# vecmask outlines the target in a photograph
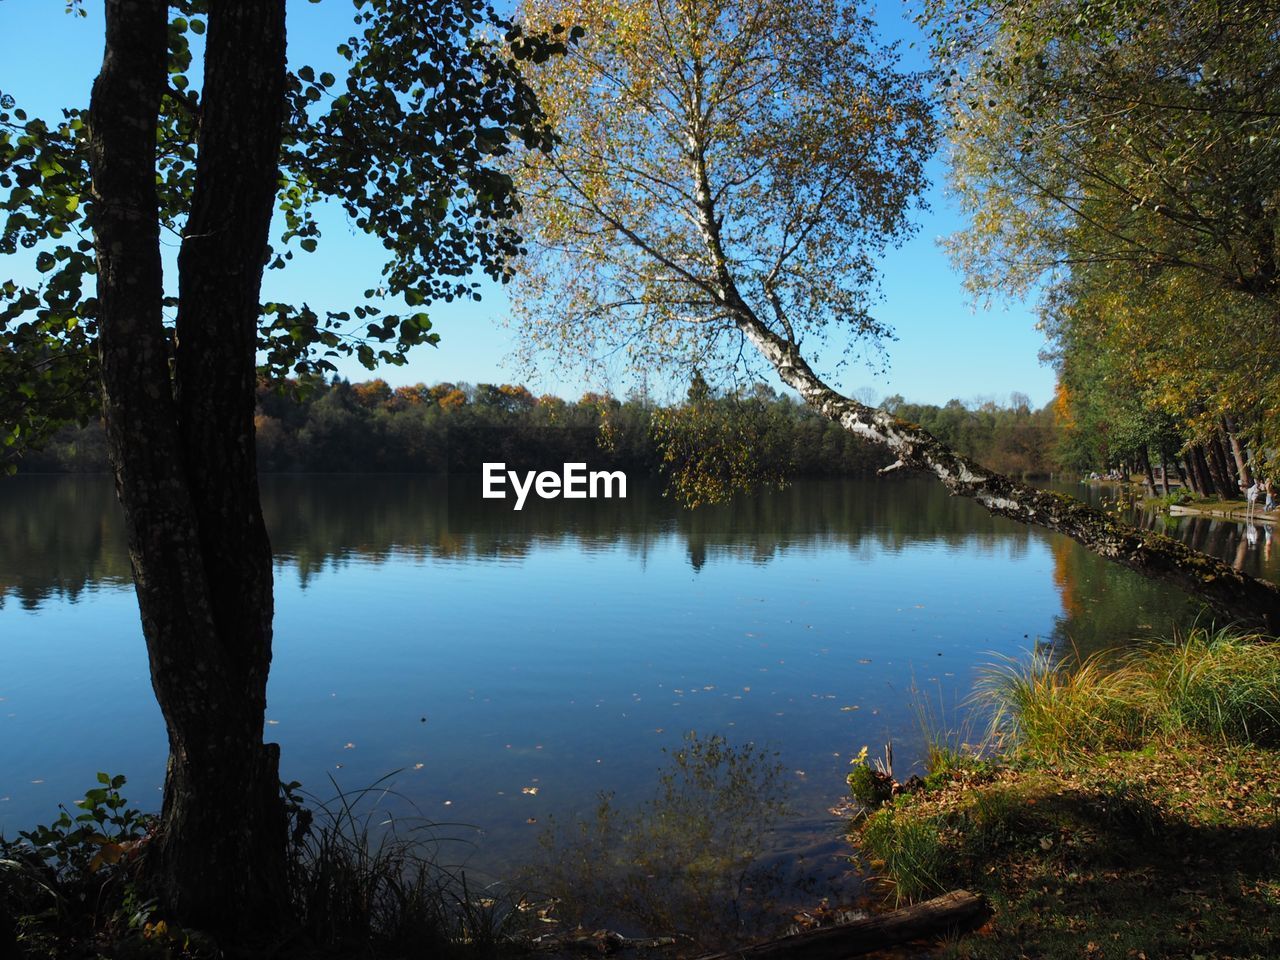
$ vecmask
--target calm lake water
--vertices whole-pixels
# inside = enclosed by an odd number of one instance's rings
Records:
[[[404,476],[265,477],[263,499],[276,553],[276,649],[270,684],[267,737],[282,744],[283,774],[319,794],[365,786],[390,773],[387,807],[412,805],[466,842],[455,856],[495,876],[532,857],[545,824],[591,811],[601,790],[628,802],[652,795],[657,772],[688,730],[776,749],[788,783],[792,815],[772,837],[775,850],[835,863],[842,821],[828,811],[843,796],[848,760],[862,746],[894,742],[900,778],[918,753],[919,739],[909,701],[914,683],[942,713],[956,710],[982,665],[1043,643],[1093,649],[1168,631],[1197,612],[1179,594],[1100,561],[1065,539],[998,519],[925,479],[810,482],[714,508],[682,512],[653,489],[632,490],[627,501],[534,502],[516,514],[508,502],[479,500],[479,482]],[[0,827],[9,836],[81,796],[99,770],[128,775],[128,796],[139,806],[158,808],[166,747],[163,724],[152,695],[117,503],[108,478],[29,476],[0,482]],[[1238,524],[1183,519],[1168,531],[1270,578],[1279,574],[1266,529],[1251,544]],[[1062,488],[1097,499],[1107,487]]]

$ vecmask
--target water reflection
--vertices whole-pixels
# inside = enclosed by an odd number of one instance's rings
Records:
[[[651,798],[638,805],[603,794],[593,814],[550,827],[540,838],[542,854],[522,882],[556,901],[558,918],[570,927],[624,926],[621,932],[637,935],[683,932],[704,950],[720,949],[765,932],[775,932],[779,897],[793,908],[809,902],[804,866],[770,861],[766,856],[771,834],[778,830],[787,813],[788,777],[776,754],[749,744],[733,745],[720,735],[700,736],[691,732],[680,747],[671,751]]]
[[[995,517],[924,479],[806,483],[717,507],[683,512],[653,488],[634,487],[627,501],[536,501],[520,512],[478,497],[478,482],[444,484],[421,476],[264,477],[264,503],[277,556],[277,618],[267,735],[281,744],[286,776],[314,789],[332,777],[357,790],[397,769],[394,787],[430,816],[474,824],[484,832],[475,857],[497,876],[534,853],[535,837],[550,815],[565,823],[592,818],[599,792],[647,797],[663,750],[677,749],[684,730],[721,731],[737,743],[762,743],[783,753],[795,814],[770,840],[780,864],[809,849],[820,860],[839,830],[827,812],[842,792],[850,753],[893,740],[905,776],[917,752],[909,691],[917,685],[948,704],[964,700],[979,665],[1043,642],[1089,650],[1163,632],[1198,612],[1179,592],[1103,561],[1063,538]],[[24,828],[79,796],[98,770],[126,773],[134,803],[158,805],[165,752],[164,729],[150,687],[120,518],[109,479],[25,476],[0,485],[0,830]],[[1169,524],[1170,532],[1269,577],[1277,572],[1264,527],[1252,544],[1236,524],[1189,517]]]
[[[415,476],[352,476],[264,477],[263,501],[280,571],[306,589],[326,570],[339,570],[354,561],[376,564],[397,560],[522,561],[547,545],[570,542],[586,555],[620,548],[643,564],[653,552],[677,542],[694,572],[718,558],[764,565],[787,553],[842,547],[864,557],[878,551],[901,552],[916,544],[942,544],[980,554],[1003,550],[1013,561],[1025,557],[1031,542],[1048,542],[1062,608],[1053,640],[1089,651],[1135,632],[1164,631],[1196,614],[1195,605],[1173,590],[1117,568],[1060,537],[994,517],[928,481],[798,483],[785,490],[692,511],[681,510],[654,485],[635,484],[627,501],[532,501],[519,513],[480,499],[476,481]],[[11,599],[32,612],[51,598],[77,601],[87,589],[128,585],[130,571],[119,508],[107,477],[24,476],[0,483],[0,609]],[[1205,517],[1170,518],[1139,508],[1131,497],[1100,485],[1072,485],[1059,488],[1103,507],[1122,510],[1131,522],[1171,535],[1252,575],[1277,579],[1272,524],[1247,524]]]
[[[927,482],[800,482],[782,491],[741,498],[727,505],[681,510],[654,485],[634,484],[628,500],[531,501],[520,513],[479,498],[478,482],[421,477],[336,475],[299,477],[277,476],[263,478],[263,504],[278,563],[307,587],[325,568],[340,568],[353,560],[376,563],[394,559],[521,560],[549,543],[571,542],[584,551],[622,549],[643,562],[656,547],[678,539],[690,566],[697,571],[720,556],[764,564],[789,551],[841,546],[868,554],[874,547],[898,553],[916,543],[940,544],[988,553],[1000,550],[1017,559],[1039,533],[994,517]],[[129,583],[130,572],[120,513],[110,481],[104,477],[36,476],[15,477],[0,484],[0,603],[13,596],[28,610],[51,598],[77,599],[86,588]]]
[[[0,483],[0,608],[11,598],[26,610],[34,610],[53,596],[74,601],[86,591],[100,585],[126,585],[131,583],[131,573],[125,544],[122,517],[110,479],[101,476],[67,477],[32,476],[11,478]]]

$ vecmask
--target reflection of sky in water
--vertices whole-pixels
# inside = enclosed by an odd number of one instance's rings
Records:
[[[993,520],[927,484],[794,487],[767,518],[747,512],[694,523],[665,505],[619,532],[531,517],[483,523],[458,509],[418,538],[378,538],[355,526],[318,538],[313,528],[285,523],[289,498],[269,499],[277,545],[277,634],[266,734],[283,745],[283,774],[324,796],[329,775],[346,787],[361,787],[396,769],[393,786],[431,818],[477,825],[486,832],[472,862],[491,866],[526,853],[548,815],[590,810],[599,790],[646,796],[664,753],[690,728],[768,744],[782,753],[802,820],[820,826],[841,789],[849,755],[893,738],[900,762],[914,755],[918,736],[908,699],[913,682],[950,710],[969,689],[977,665],[1046,637],[1088,645],[1148,631],[1170,593],[1111,567],[1064,541]],[[5,672],[0,681],[0,824],[8,834],[80,796],[98,770],[126,773],[137,804],[157,807],[166,743],[151,692],[133,592],[116,578],[89,573],[73,599],[56,588],[37,604],[7,603],[0,613]],[[361,514],[345,497],[310,505],[317,523]],[[118,568],[120,545],[106,535],[102,556],[84,557],[86,568]],[[422,506],[381,500],[376,507],[389,530],[403,517]],[[50,585],[77,581],[66,557],[44,558]],[[843,492],[827,514],[789,522],[831,491]],[[22,557],[7,557],[0,583],[23,583]],[[826,829],[819,826],[786,841],[803,847]],[[45,521],[55,530],[67,515],[54,512]]]

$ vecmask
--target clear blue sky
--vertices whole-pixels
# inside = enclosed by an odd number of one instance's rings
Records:
[[[831,362],[819,365],[835,385],[848,390],[869,387],[881,397],[897,392],[916,402],[944,403],[951,398],[1007,400],[1011,391],[1026,392],[1037,407],[1052,398],[1053,373],[1037,361],[1042,339],[1029,306],[1018,304],[975,312],[937,240],[961,226],[961,216],[942,188],[944,169],[940,158],[931,162],[930,212],[919,215],[920,230],[912,241],[883,258],[883,301],[876,312],[895,329],[899,339],[888,345],[889,372],[879,377],[854,362],[833,373]],[[102,53],[101,0],[86,0],[87,18],[65,15],[63,0],[0,0],[0,36],[5,56],[0,71],[0,91],[13,95],[30,115],[56,117],[60,106],[85,105]],[[509,358],[516,333],[502,323],[507,307],[501,290],[488,285],[482,303],[433,307],[432,315],[442,339],[440,348],[420,347],[407,366],[380,371],[392,384],[445,381],[510,381],[518,375]],[[338,215],[324,219],[325,237],[318,254],[295,261],[288,271],[271,272],[265,297],[308,302],[316,308],[346,309],[377,278],[383,251],[373,238],[355,235]],[[290,62],[334,69],[340,63],[332,49],[350,33],[352,6],[348,0],[289,0]],[[919,35],[893,0],[888,0],[879,18],[886,36],[911,41]],[[530,385],[538,391],[576,395],[585,387],[581,382],[552,380]],[[372,376],[352,361],[341,370],[355,380]],[[4,276],[28,278],[27,266],[7,263]],[[920,63],[924,53],[919,47],[906,51],[909,62]]]

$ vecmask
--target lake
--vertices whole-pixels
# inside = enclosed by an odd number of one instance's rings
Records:
[[[825,889],[839,896],[848,873],[836,814],[850,757],[866,744],[874,755],[891,739],[901,779],[921,751],[911,689],[952,720],[983,665],[1043,644],[1094,650],[1168,632],[1197,613],[1178,593],[1107,564],[1061,537],[996,518],[925,479],[805,482],[717,507],[680,511],[655,488],[633,487],[627,501],[533,501],[517,514],[508,502],[479,499],[479,478],[447,481],[417,476],[270,476],[263,479],[264,505],[276,555],[276,644],[269,691],[267,738],[282,744],[282,774],[322,797],[380,782],[395,794],[373,798],[389,811],[418,810],[458,842],[448,855],[479,874],[502,876],[535,855],[546,824],[592,812],[602,791],[628,804],[653,796],[657,775],[689,730],[776,750],[789,794],[790,815],[769,837],[777,858],[823,864]],[[99,770],[125,774],[133,803],[158,808],[167,741],[150,685],[118,507],[108,477],[21,476],[0,483],[0,827],[9,837],[81,796]],[[1167,520],[1134,515],[1266,577],[1280,576],[1267,527],[1250,543],[1240,525],[1200,519]],[[1064,489],[1098,500],[1110,488],[1073,485]]]

